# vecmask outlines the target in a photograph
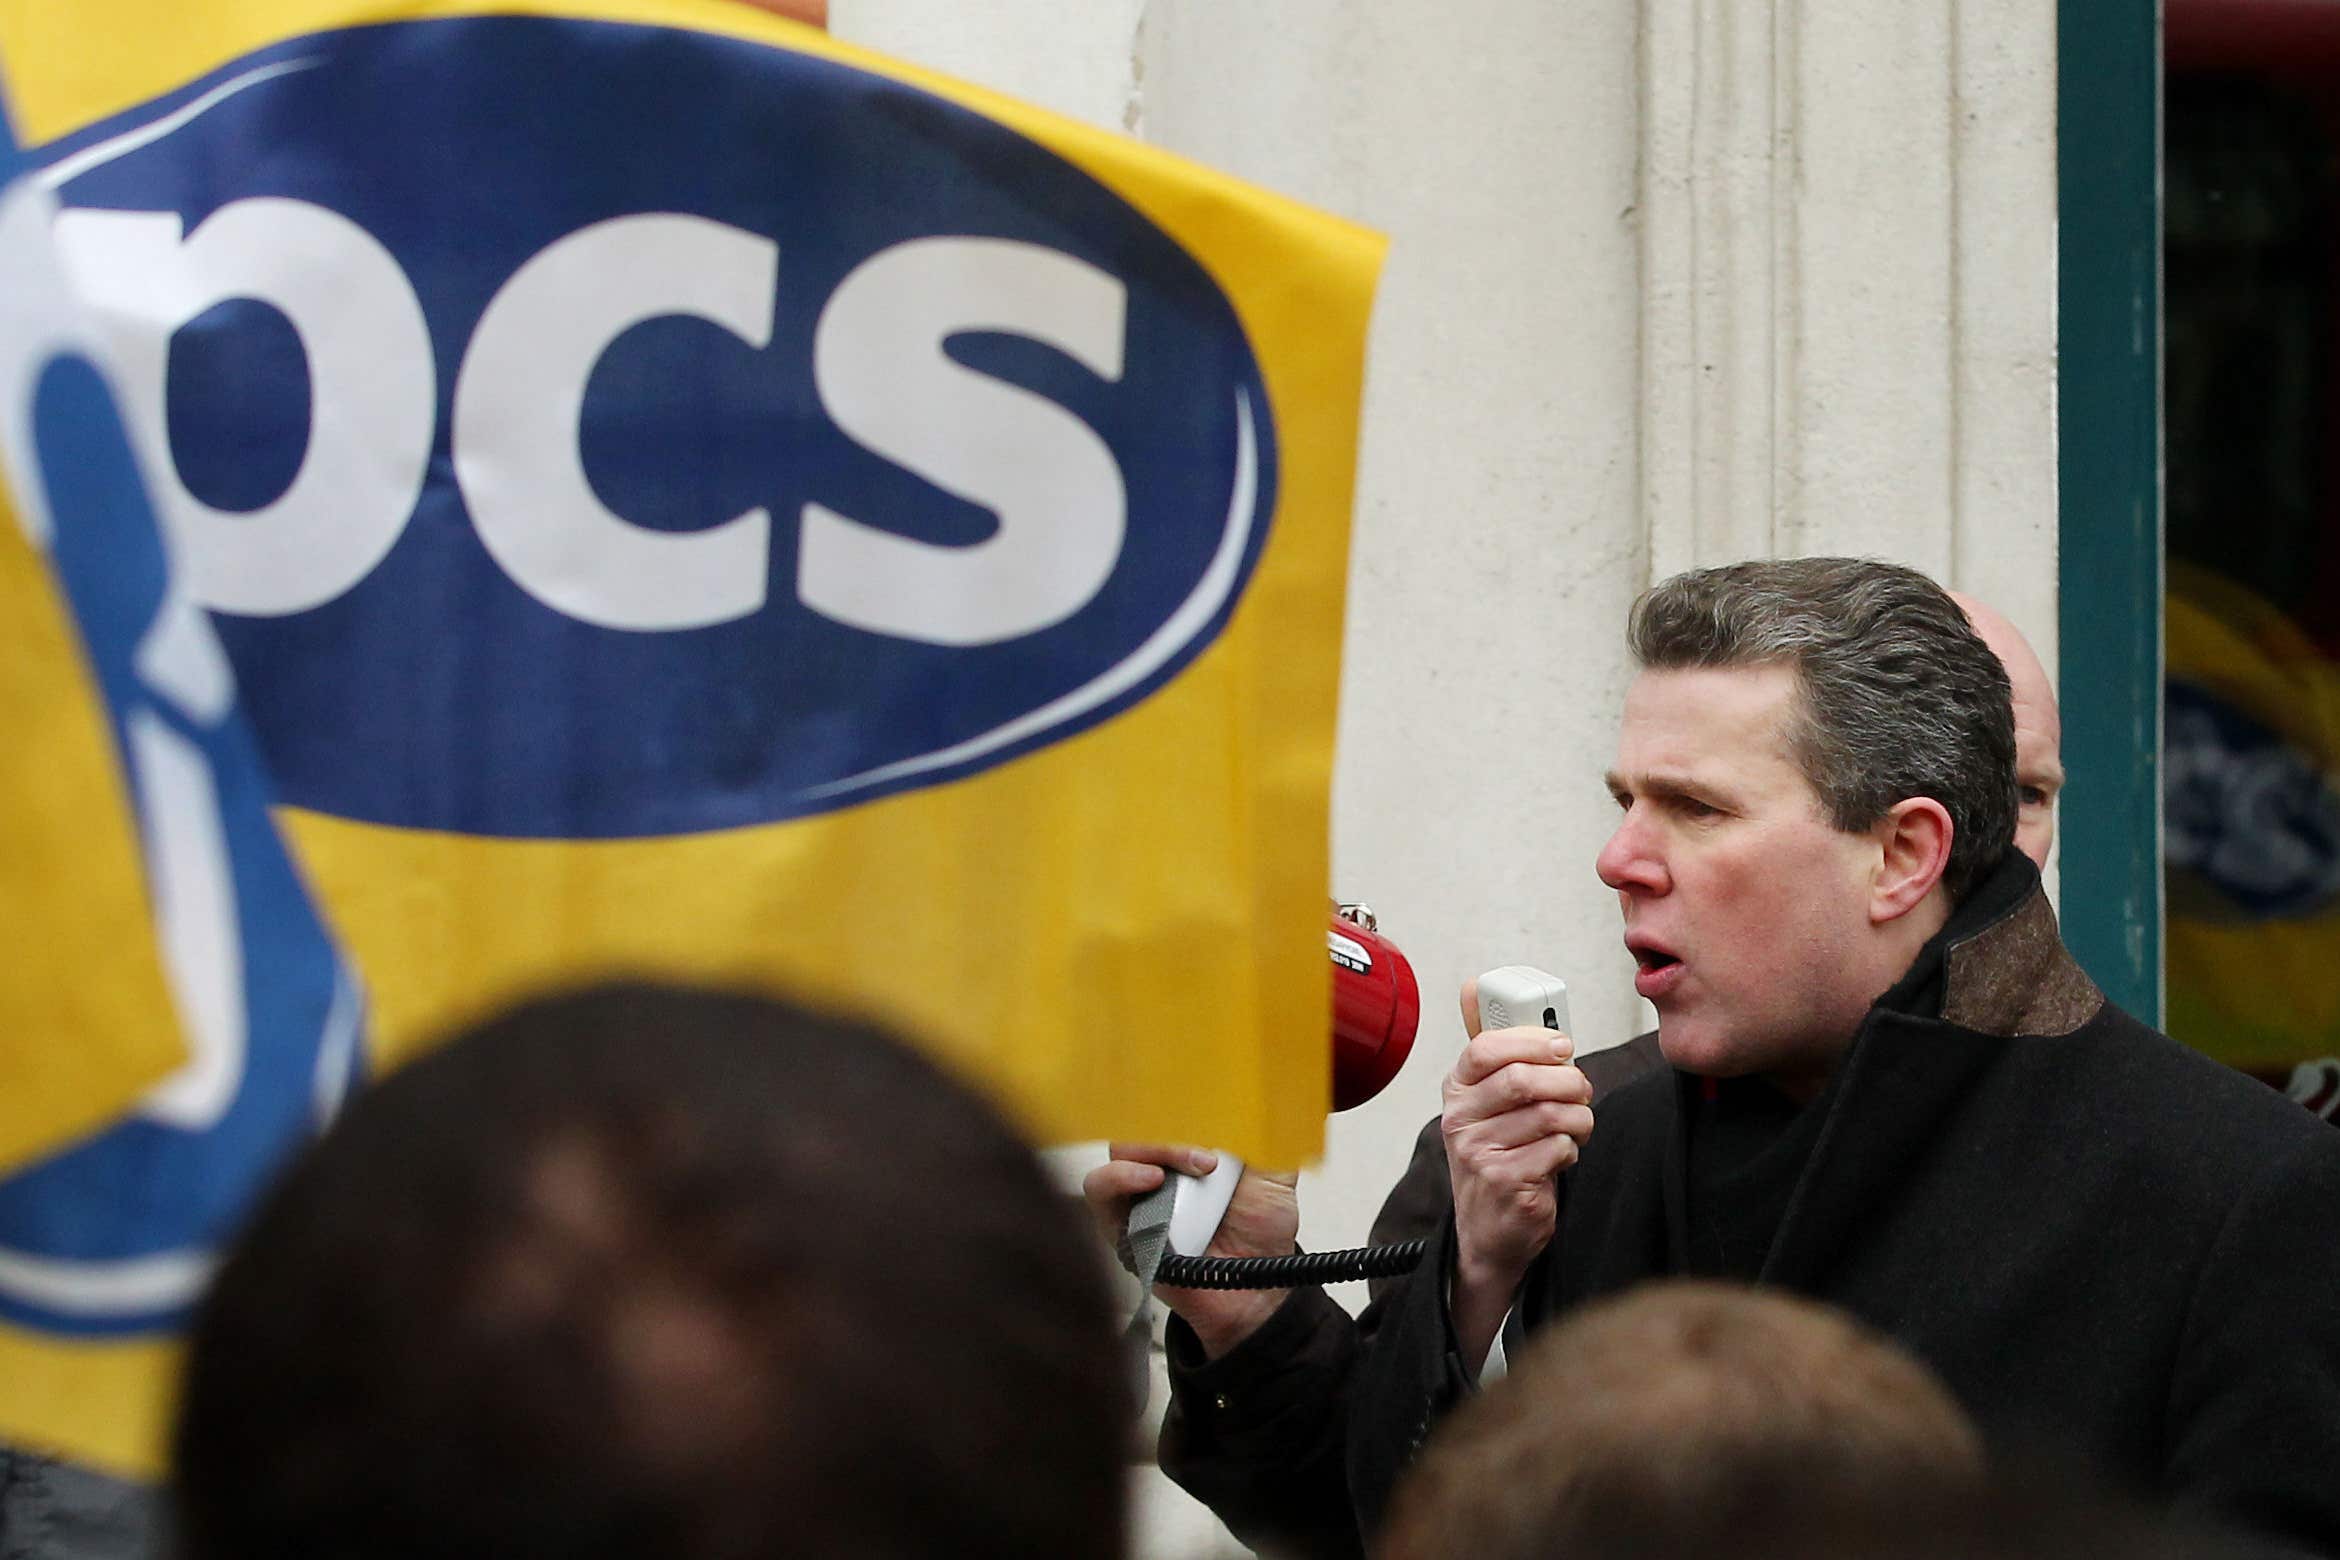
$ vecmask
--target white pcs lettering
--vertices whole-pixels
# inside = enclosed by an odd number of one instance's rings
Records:
[[[395,545],[420,496],[430,465],[437,373],[422,307],[396,259],[354,221],[308,202],[258,197],[223,206],[188,233],[170,213],[80,209],[60,213],[55,233],[70,276],[105,322],[123,370],[132,433],[150,459],[198,601],[257,617],[305,612],[355,587]],[[1122,378],[1127,289],[1098,267],[1044,246],[998,238],[942,237],[905,241],[863,260],[828,297],[815,324],[812,375],[823,410],[858,445],[995,516],[993,534],[971,545],[939,546],[899,535],[878,516],[804,505],[794,594],[808,609],[858,629],[936,645],[973,646],[1021,637],[1063,621],[1096,596],[1122,552],[1128,499],[1120,468],[1096,431],[1056,402],[952,362],[944,343],[967,331],[1019,334],[1058,349],[1109,383]],[[781,281],[781,247],[769,238],[693,215],[651,212],[589,224],[523,262],[483,310],[455,375],[450,439],[455,480],[485,548],[518,586],[554,610],[606,628],[651,632],[699,627],[751,615],[766,604],[771,515],[757,507],[689,532],[650,530],[608,509],[587,479],[578,441],[586,384],[609,347],[632,326],[667,316],[707,320],[755,351],[770,345]],[[278,310],[306,355],[312,417],[299,467],[283,494],[252,514],[216,510],[187,489],[170,456],[166,383],[172,335],[206,311],[233,298]]]

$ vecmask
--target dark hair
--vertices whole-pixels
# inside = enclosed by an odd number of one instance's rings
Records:
[[[1456,1411],[1397,1490],[1378,1560],[1543,1560],[1713,1560],[2096,1560],[2236,1560],[2223,1540],[2170,1522],[2066,1460],[2036,1452],[2008,1460],[1987,1459],[1981,1435],[1933,1372],[1888,1339],[1830,1308],[1775,1292],[1675,1279],[1585,1305],[1537,1335],[1505,1378]]]
[[[1123,1542],[1128,1402],[1102,1262],[1075,1211],[991,1104],[882,1031],[750,996],[617,985],[521,1005],[366,1091],[274,1190],[222,1268],[194,1328],[174,1449],[184,1551],[195,1560],[645,1557],[1118,1555]]]
[[[1707,1510],[1737,1491],[1770,1489],[1784,1473],[1792,1489],[1820,1480],[1972,1476],[1983,1462],[1980,1435],[1934,1375],[1890,1341],[1811,1301],[1719,1283],[1677,1280],[1652,1284],[1583,1307],[1536,1337],[1502,1382],[1458,1412],[1434,1439],[1394,1501],[1387,1556],[1577,1554],[1581,1540],[1677,1512]]]
[[[2262,1552],[2236,1536],[2107,1487],[2095,1474],[2069,1461],[1997,1460],[1983,1476],[1819,1464],[1772,1452],[1735,1465],[1707,1484],[1693,1503],[1659,1508],[1616,1497],[1591,1502],[1562,1547],[1548,1533],[1518,1547],[1435,1551],[1483,1560],[1536,1560],[1565,1553],[1573,1560],[1931,1560],[2243,1560]]]
[[[1876,560],[1818,557],[1747,562],[1681,573],[1646,591],[1631,610],[1629,648],[1641,666],[1654,669],[1786,665],[1797,674],[1803,705],[1788,734],[1791,752],[1839,830],[1865,830],[1902,799],[1931,796],[1950,812],[1954,836],[1943,883],[1954,901],[1996,866],[2012,842],[2018,810],[2011,691],[2005,668],[1947,593],[1916,570]]]

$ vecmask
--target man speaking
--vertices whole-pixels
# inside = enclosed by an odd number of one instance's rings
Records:
[[[1455,1209],[1415,1277],[1385,1298],[1344,1347],[1278,1351],[1275,1333],[1320,1298],[1301,1291],[1264,1316],[1237,1297],[1168,1293],[1198,1344],[1172,1376],[1189,1429],[1171,1471],[1219,1495],[1303,1468],[1342,1468],[1360,1534],[1373,1533],[1393,1484],[1444,1412],[1472,1389],[1500,1329],[1524,1328],[1646,1278],[1682,1273],[1748,1280],[1837,1304],[1918,1354],[1990,1432],[2069,1445],[2117,1475],[2262,1538],[2269,1554],[2340,1554],[2340,1136],[2271,1090],[2181,1047],[2110,1005],[2063,948],[2034,866],[2011,846],[2018,806],[2007,673],[1948,596],[1913,570],[1863,560],[1805,559],[1741,564],[1675,576],[1641,598],[1628,626],[1637,665],[1609,783],[1619,822],[1596,867],[1618,896],[1638,991],[1656,1007],[1666,1068],[1601,1095],[1598,1134],[1568,1041],[1538,1028],[1489,1031],[1472,1039],[1446,1082],[1442,1127]],[[1241,1227],[1259,1251],[1289,1249],[1295,1229],[1256,1215]]]

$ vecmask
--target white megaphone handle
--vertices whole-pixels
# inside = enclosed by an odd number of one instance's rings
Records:
[[[1244,1170],[1242,1160],[1230,1154],[1220,1153],[1216,1167],[1208,1176],[1197,1177],[1169,1171],[1167,1178],[1173,1197],[1168,1233],[1168,1248],[1177,1255],[1193,1257],[1204,1255],[1228,1208]]]

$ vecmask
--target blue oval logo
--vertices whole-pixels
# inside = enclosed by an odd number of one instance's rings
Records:
[[[362,27],[279,45],[43,152],[69,268],[112,327],[133,421],[150,447],[196,595],[213,609],[284,801],[363,821],[517,838],[630,838],[774,822],[975,773],[1090,727],[1161,687],[1224,627],[1264,544],[1276,492],[1276,447],[1258,365],[1228,301],[1194,259],[1118,196],[1052,151],[953,103],[839,64],[716,35],[563,19],[492,17]]]

